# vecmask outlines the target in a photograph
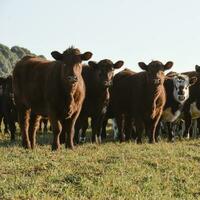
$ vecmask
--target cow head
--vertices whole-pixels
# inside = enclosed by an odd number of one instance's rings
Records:
[[[195,71],[199,73],[200,73],[200,66],[198,65],[195,66]]]
[[[72,47],[70,47],[62,53],[60,53],[57,51],[55,51],[51,52],[52,57],[56,60],[59,61],[61,61],[62,64],[61,71],[62,78],[63,80],[71,85],[76,85],[81,76],[82,70],[82,61],[84,61],[88,60],[92,57],[92,53],[90,52],[86,52],[82,54],[81,54],[79,49]]]
[[[189,87],[194,84],[196,83],[197,79],[196,77],[191,77],[190,79],[187,75],[181,74],[177,74],[172,78],[174,87],[173,91],[173,95],[176,101],[182,104],[189,98]]]
[[[142,69],[148,72],[149,78],[150,78],[149,80],[149,84],[152,84],[156,86],[161,85],[164,83],[165,76],[164,73],[165,70],[169,70],[173,65],[173,62],[170,61],[165,64],[165,65],[158,61],[153,61],[147,65],[143,62],[139,62],[138,64],[140,67]]]
[[[123,61],[118,61],[115,63],[114,64],[111,60],[105,59],[103,60],[102,60],[97,63],[93,61],[89,61],[89,66],[92,67],[95,73],[94,74],[97,85],[98,84],[104,88],[107,88],[111,86],[112,85],[112,81],[115,69],[118,69],[122,67],[124,63]]]

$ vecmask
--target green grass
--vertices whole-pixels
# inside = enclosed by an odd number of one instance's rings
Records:
[[[139,145],[132,143],[119,143],[109,142],[101,145],[87,144],[77,147],[75,151],[67,150],[63,146],[61,150],[57,152],[52,152],[49,144],[50,140],[49,135],[40,135],[38,140],[41,145],[37,145],[36,150],[26,150],[21,147],[20,138],[15,144],[10,144],[8,137],[1,134],[0,141],[0,199],[64,199],[75,200],[94,199],[108,200],[147,199],[149,200],[154,199],[158,200],[163,199],[200,199],[200,140],[187,141],[177,142],[173,144],[163,142],[154,145],[146,144]]]

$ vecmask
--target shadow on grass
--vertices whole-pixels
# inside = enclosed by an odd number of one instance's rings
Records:
[[[22,146],[21,141],[22,141],[20,133],[18,133],[17,132],[15,141],[11,141],[10,139],[10,135],[8,134],[0,133],[0,148],[12,147],[17,146]],[[42,145],[40,146],[51,144],[52,140],[52,134],[53,136],[52,132],[45,133],[39,132],[38,132],[36,136],[36,141],[37,145]]]

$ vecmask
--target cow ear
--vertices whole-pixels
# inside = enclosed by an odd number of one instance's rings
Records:
[[[149,67],[143,62],[139,62],[138,64],[140,68],[147,71],[147,67]]]
[[[93,54],[90,52],[86,52],[83,54],[81,54],[81,59],[86,61],[90,59],[91,58]]]
[[[57,51],[53,51],[52,53],[51,51],[51,56],[56,60],[62,60],[63,56],[62,54]]]
[[[189,86],[190,86],[194,85],[197,81],[198,80],[197,77],[193,76],[195,77],[191,77],[189,81]]]
[[[173,62],[169,61],[164,65],[164,70],[168,70],[173,66]]]
[[[114,69],[118,69],[122,67],[124,63],[124,62],[120,60],[121,61],[117,61],[114,65]]]
[[[195,66],[195,71],[199,73],[200,71],[200,66],[198,65]]]
[[[99,65],[94,61],[90,61],[88,62],[89,66],[90,66],[94,68],[95,68]]]

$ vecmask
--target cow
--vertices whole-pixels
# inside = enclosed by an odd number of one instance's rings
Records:
[[[169,69],[173,66],[173,62],[169,61],[165,65],[158,61],[153,61],[147,65],[143,62],[139,62],[138,64],[143,71],[138,73],[134,73],[129,75],[124,75],[124,72],[120,72],[116,74],[113,80],[113,86],[111,96],[111,101],[113,108],[114,115],[116,120],[119,131],[120,139],[121,142],[125,141],[125,137],[124,130],[127,127],[132,127],[132,120],[136,128],[137,139],[137,143],[142,143],[142,134],[144,127],[149,138],[150,143],[155,143],[155,135],[156,127],[161,116],[166,100],[164,85],[165,76],[164,71]]]
[[[3,121],[5,127],[4,129],[4,133],[7,133],[8,132],[8,128],[7,123],[4,116],[3,104],[4,100],[3,101],[4,97],[4,94],[3,96],[5,88],[6,78],[2,77],[0,77],[0,123],[1,121],[0,125]]]
[[[15,122],[17,122],[17,114],[16,107],[14,101],[13,89],[12,84],[12,76],[9,76],[5,78],[0,78],[0,106],[1,120],[2,122],[2,117],[5,127],[5,132],[10,132],[11,136],[11,141],[15,141],[15,135],[16,129]]]
[[[112,125],[114,140],[118,140],[117,139],[119,135],[117,125],[114,114],[113,109],[112,100],[113,102],[112,97],[112,87],[114,86],[111,86],[110,89],[111,96],[107,110],[105,118],[102,125],[102,130],[101,134],[104,139],[107,137],[106,131],[106,127],[108,122],[108,119],[112,119]],[[122,78],[123,76],[123,79],[132,75],[136,73],[131,70],[127,68],[126,68],[120,72],[120,77]],[[131,128],[128,129],[130,130],[125,130],[126,138],[128,140],[130,139],[131,135]]]
[[[197,80],[198,79],[194,76],[190,78],[187,75],[179,73],[171,72],[167,74],[168,79],[165,80],[164,85],[166,93],[166,103],[164,107],[163,112],[161,119],[162,121],[167,123],[168,135],[168,139],[173,142],[174,140],[175,134],[173,129],[174,129],[175,122],[178,120],[183,112],[183,109],[186,101],[188,100],[189,96],[189,87],[193,85],[194,85]],[[158,137],[158,132],[159,130],[157,130],[157,135]],[[157,129],[158,129],[159,125],[158,124]]]
[[[3,92],[3,109],[4,117],[9,129],[11,136],[11,141],[15,141],[16,127],[15,123],[17,122],[17,111],[16,106],[14,101],[13,86],[12,77],[11,75],[6,78],[5,86]]]
[[[197,79],[196,83],[191,86],[189,90],[190,95],[189,98],[185,104],[183,111],[184,112],[184,116],[183,118],[185,122],[185,129],[182,137],[189,138],[192,136],[192,119],[196,119],[200,117],[200,66],[196,65],[195,67],[195,71],[186,72],[182,73],[189,76],[189,77],[193,77],[193,76],[197,77]]]
[[[57,61],[50,61],[40,58],[31,56],[27,56],[21,59],[16,65],[13,71],[13,87],[15,100],[19,114],[19,123],[22,134],[22,145],[26,148],[35,148],[35,137],[41,116],[48,116],[51,124],[54,135],[52,145],[52,150],[56,150],[60,148],[60,134],[65,135],[67,131],[67,137],[65,143],[67,147],[74,149],[74,126],[77,118],[80,112],[85,95],[85,85],[81,74],[82,72],[82,61],[91,59],[92,53],[90,52],[86,52],[81,54],[79,49],[72,47],[70,47],[62,53],[55,51],[51,52],[52,57]]]
[[[85,132],[88,126],[88,118],[91,117],[92,137],[92,142],[101,143],[101,130],[103,121],[105,116],[109,101],[110,97],[109,89],[112,85],[112,81],[115,69],[119,69],[123,66],[124,62],[120,60],[114,63],[108,59],[104,59],[98,62],[89,61],[89,63],[83,67],[82,75],[86,85],[86,95],[80,115],[77,121],[76,128],[76,138],[77,144],[79,141],[79,135],[81,130],[82,140],[85,140]]]

